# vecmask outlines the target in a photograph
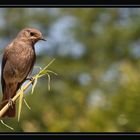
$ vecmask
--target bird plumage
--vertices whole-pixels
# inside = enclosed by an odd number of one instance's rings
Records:
[[[41,32],[39,30],[31,28],[26,28],[22,30],[21,30],[15,39],[5,48],[2,60],[1,79],[2,88],[3,96],[1,104],[1,108],[13,97],[14,97],[16,93],[21,86],[23,82],[24,82],[26,78],[32,70],[36,59],[35,49],[34,46],[36,42],[43,39]],[[16,108],[15,104],[16,103],[12,104],[2,117],[8,116],[9,117],[14,117],[16,113]]]

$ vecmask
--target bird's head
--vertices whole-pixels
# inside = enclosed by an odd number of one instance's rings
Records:
[[[33,28],[26,28],[22,30],[21,30],[18,35],[19,37],[29,40],[34,43],[35,43],[40,40],[46,41],[43,37],[42,33],[37,29]]]

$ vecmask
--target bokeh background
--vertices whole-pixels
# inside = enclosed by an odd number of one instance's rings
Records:
[[[33,95],[31,95],[31,89],[26,92],[26,99],[32,110],[30,110],[23,104],[20,122],[17,121],[17,117],[13,119],[5,119],[4,122],[13,127],[15,132],[140,132],[140,8],[57,8],[0,8],[0,46],[1,53],[0,58],[2,58],[3,49],[16,35],[22,28],[29,27],[38,28],[44,35],[48,42],[39,41],[36,45],[36,49],[37,57],[36,66],[45,67],[54,57],[56,60],[49,68],[57,73],[59,76],[51,75],[51,91],[49,91],[47,86],[48,82],[46,77],[39,79]],[[13,132],[1,124],[0,125],[0,132]]]

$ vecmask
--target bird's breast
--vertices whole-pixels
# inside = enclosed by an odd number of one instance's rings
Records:
[[[18,49],[14,51],[13,55],[10,57],[15,57],[9,60],[11,60],[11,64],[13,68],[14,72],[14,77],[17,78],[15,79],[19,81],[21,80],[25,78],[23,77],[26,77],[30,70],[32,65],[34,62],[35,57],[35,53],[34,49],[30,46],[26,46],[28,47],[24,47],[18,48]]]

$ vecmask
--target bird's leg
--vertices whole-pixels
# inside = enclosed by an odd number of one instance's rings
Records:
[[[31,76],[32,77],[27,77],[26,80],[30,80],[32,82],[32,86],[34,82],[34,78]]]

